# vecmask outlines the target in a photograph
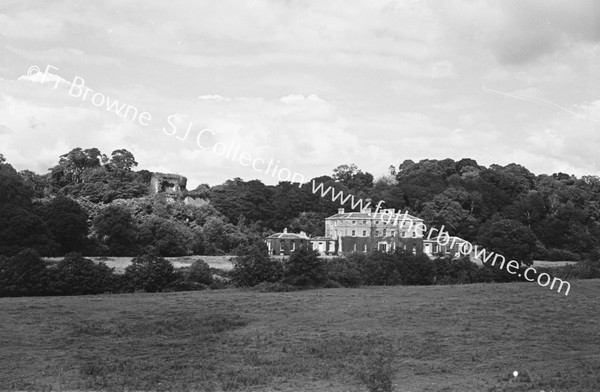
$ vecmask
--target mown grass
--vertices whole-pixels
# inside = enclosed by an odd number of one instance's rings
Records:
[[[569,297],[527,283],[420,287],[374,287],[358,289],[332,289],[285,293],[261,293],[254,291],[226,290],[179,293],[0,299],[0,390],[68,390],[297,391],[367,391],[365,384],[380,370],[372,368],[383,358],[388,358],[382,365],[392,372],[394,391],[600,391],[600,281],[573,281]]]

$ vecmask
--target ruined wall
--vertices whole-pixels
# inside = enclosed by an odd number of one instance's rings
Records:
[[[176,174],[153,173],[150,184],[151,196],[160,193],[165,193],[174,197],[179,197],[186,191],[187,179],[186,177]]]

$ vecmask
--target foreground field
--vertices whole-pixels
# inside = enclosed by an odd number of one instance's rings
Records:
[[[600,391],[600,281],[573,281],[569,297],[526,283],[455,286],[333,289],[287,293],[264,293],[228,290],[183,293],[0,299],[0,390],[117,390],[366,391],[357,375],[366,372],[380,358],[390,358],[396,391]]]

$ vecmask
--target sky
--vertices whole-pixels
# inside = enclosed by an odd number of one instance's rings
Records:
[[[161,1],[3,1],[0,5],[0,152],[18,170],[30,169],[42,174],[58,163],[58,157],[77,147],[99,148],[105,155],[122,148],[132,151],[141,169],[186,175],[189,190],[202,183],[215,185],[236,177],[273,184],[278,181],[330,175],[337,165],[352,163],[378,177],[405,160],[473,158],[481,165],[519,163],[537,174],[561,172],[578,175],[600,175],[600,3],[589,0],[567,1],[539,0],[467,1],[451,0],[346,1],[341,0]]]

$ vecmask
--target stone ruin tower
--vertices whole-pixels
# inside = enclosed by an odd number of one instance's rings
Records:
[[[168,199],[176,200],[184,196],[187,192],[186,186],[187,184],[187,178],[183,176],[176,174],[153,173],[150,184],[150,194],[153,195],[163,193],[167,195]]]

